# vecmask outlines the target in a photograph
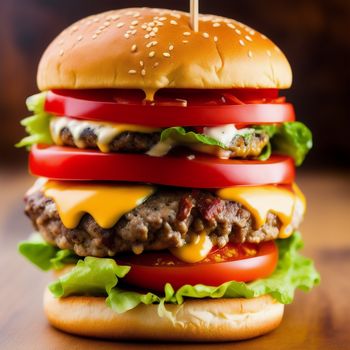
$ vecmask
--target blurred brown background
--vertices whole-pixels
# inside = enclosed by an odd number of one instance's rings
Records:
[[[350,0],[233,0],[222,0],[218,1],[200,0],[200,9],[201,13],[212,13],[237,19],[264,33],[275,41],[288,56],[294,72],[294,83],[292,89],[286,92],[287,98],[295,104],[298,118],[306,123],[314,133],[315,147],[305,163],[305,167],[350,167],[350,143],[348,135],[350,127],[349,105],[350,51]],[[0,0],[0,107],[1,119],[0,160],[1,164],[25,164],[26,152],[14,149],[13,145],[23,136],[24,132],[18,122],[27,113],[24,103],[26,97],[36,92],[35,76],[38,62],[43,51],[50,41],[62,30],[74,21],[90,14],[114,8],[137,6],[166,7],[188,10],[189,0],[150,0],[146,1],[90,0]]]

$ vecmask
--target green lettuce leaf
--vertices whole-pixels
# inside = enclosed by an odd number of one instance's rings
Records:
[[[165,304],[182,304],[186,298],[234,298],[239,297],[252,298],[266,294],[270,294],[278,301],[285,304],[292,302],[296,288],[307,291],[319,283],[320,278],[311,260],[304,257],[297,252],[303,247],[301,236],[297,231],[289,238],[276,240],[279,250],[279,259],[276,269],[269,277],[257,280],[249,283],[230,281],[217,287],[202,285],[186,285],[175,291],[171,285],[167,284],[162,294],[150,293],[142,293],[122,289],[118,285],[118,279],[122,279],[130,270],[130,266],[119,266],[114,259],[87,257],[83,260],[79,260],[75,267],[50,285],[49,288],[55,297],[63,297],[71,295],[106,295],[106,304],[116,312],[122,313],[135,307],[141,303],[148,305],[155,303],[159,304],[158,313],[166,317],[171,317],[166,308]],[[52,246],[46,247],[38,241],[38,250],[33,250],[20,248],[21,252],[30,260],[45,270],[58,267],[52,263],[52,259],[57,256],[57,248],[53,251]],[[67,256],[59,262],[65,264],[72,263],[66,260]],[[21,247],[28,247],[28,243],[21,243]],[[72,258],[78,259],[74,254]],[[39,254],[44,255],[39,259]]]
[[[49,289],[56,297],[60,297],[74,294],[75,295],[109,295],[112,289],[117,285],[118,279],[124,277],[129,272],[130,268],[129,266],[119,266],[114,259],[104,258],[87,257],[83,260],[79,260],[76,266],[68,273],[64,275],[54,282],[49,285]]]
[[[307,126],[300,122],[286,122],[279,125],[264,125],[254,126],[255,130],[265,132],[269,135],[272,148],[273,152],[277,153],[290,156],[294,159],[296,166],[300,166],[304,160],[307,154],[313,146],[312,134],[310,130]]]
[[[172,127],[163,130],[161,134],[161,139],[160,137],[161,142],[168,142],[170,139],[174,144],[185,145],[197,143],[214,146],[218,146],[225,149],[225,145],[218,141],[214,139],[203,134],[198,133],[191,131],[187,131],[182,127]]]
[[[269,141],[266,146],[264,148],[261,153],[257,158],[259,160],[264,161],[269,159],[272,153],[272,149],[271,144]]]
[[[294,159],[297,166],[301,165],[306,155],[312,147],[312,133],[302,122],[286,122],[279,125],[262,125],[254,126],[251,128],[244,129],[239,134],[249,141],[248,138],[252,137],[254,133],[267,133],[270,139],[269,143],[264,149],[257,159],[262,160],[267,160],[273,152],[290,156]],[[225,145],[215,139],[193,131],[186,131],[186,129],[182,127],[171,127],[162,131],[161,136],[161,142],[166,143],[173,146],[178,145],[202,144],[212,146],[216,146],[227,149]]]
[[[66,249],[62,250],[44,241],[40,234],[36,233],[31,236],[29,240],[19,243],[18,248],[19,252],[35,265],[41,269],[47,271],[53,269],[58,269],[62,268],[67,264],[77,263],[78,257],[71,251]]]
[[[26,103],[27,107],[29,111],[33,112],[33,115],[25,118],[21,122],[29,136],[23,138],[20,142],[16,144],[16,147],[31,147],[32,145],[41,143],[44,144],[52,144],[52,140],[49,127],[51,115],[44,111],[44,106],[46,94],[47,93],[44,92],[28,97]]]

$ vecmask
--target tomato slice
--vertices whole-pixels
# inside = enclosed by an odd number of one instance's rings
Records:
[[[48,146],[38,145],[32,147],[29,159],[29,166],[32,174],[58,180],[106,180],[151,183],[164,185],[197,188],[220,188],[238,185],[287,184],[294,182],[295,173],[293,160],[289,157],[272,155],[268,161],[222,159],[201,154],[195,154],[193,159],[193,153],[183,152],[162,157],[153,157],[142,154],[133,154],[103,153],[98,151],[56,146]]]
[[[149,290],[162,292],[166,283],[171,283],[175,290],[184,285],[188,284],[192,285],[201,284],[212,286],[217,286],[228,281],[233,281],[246,282],[269,276],[275,270],[278,259],[278,250],[274,241],[270,241],[257,244],[234,244],[230,243],[223,248],[213,252],[202,262],[191,264],[182,262],[169,253],[164,251],[158,252],[144,252],[139,255],[127,255],[119,257],[116,259],[119,264],[131,266],[130,272],[122,280],[131,285]]]
[[[112,90],[57,90],[49,91],[46,98],[45,110],[55,115],[75,118],[133,124],[157,127],[186,126],[212,126],[228,124],[251,124],[278,123],[295,120],[295,113],[292,105],[288,103],[273,103],[278,100],[278,91],[272,89],[258,90],[229,90],[225,91],[201,90],[189,90],[185,89],[179,90],[161,91],[153,104],[143,102],[142,92],[135,90]],[[249,104],[242,102],[246,100],[255,102]],[[233,98],[226,98],[229,93]]]

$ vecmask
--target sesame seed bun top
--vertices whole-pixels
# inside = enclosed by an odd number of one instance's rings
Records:
[[[233,88],[289,88],[292,81],[291,68],[285,56],[275,44],[263,35],[243,24],[231,19],[209,15],[199,15],[199,32],[194,32],[190,26],[188,13],[164,9],[131,8],[110,11],[88,17],[77,22],[66,29],[49,45],[41,59],[39,66],[37,80],[40,90],[47,90],[56,88],[75,89],[100,88],[133,88],[142,89],[149,95],[161,88],[194,88],[198,89]]]

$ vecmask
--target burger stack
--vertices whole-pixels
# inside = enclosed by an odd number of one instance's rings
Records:
[[[271,331],[281,323],[284,306],[292,301],[295,289],[309,290],[319,282],[319,276],[310,260],[299,254],[303,242],[298,229],[305,211],[305,197],[294,182],[295,170],[312,146],[312,133],[303,123],[295,121],[294,107],[286,101],[282,90],[291,87],[292,76],[289,64],[281,50],[264,35],[237,21],[212,15],[200,15],[198,32],[191,30],[188,13],[163,9],[133,8],[106,12],[85,18],[67,28],[49,45],[38,66],[38,86],[41,92],[27,99],[28,109],[34,114],[22,121],[29,135],[17,145],[29,147],[29,171],[39,178],[25,196],[25,211],[36,231],[28,240],[20,243],[19,251],[42,270],[54,270],[54,279],[45,291],[44,308],[49,322],[57,328],[77,335],[123,339],[150,339],[182,341],[223,341],[251,338]]]

